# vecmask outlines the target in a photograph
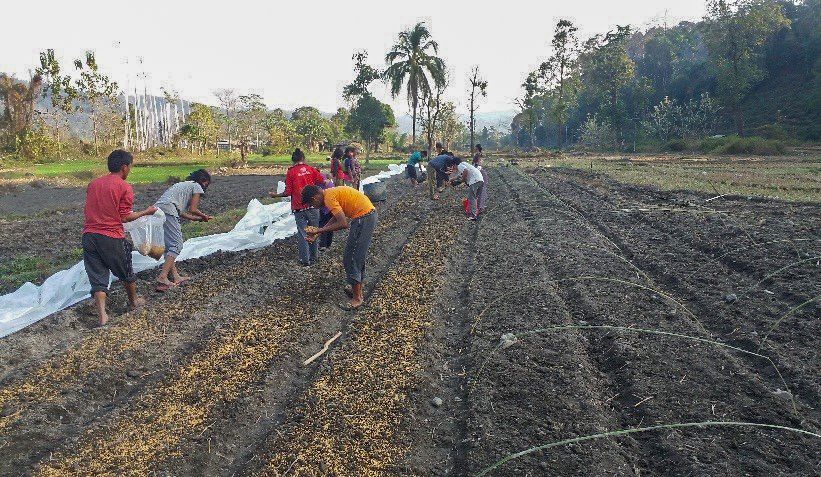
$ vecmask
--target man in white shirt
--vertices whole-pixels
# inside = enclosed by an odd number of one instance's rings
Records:
[[[480,170],[474,166],[466,162],[456,159],[456,167],[458,178],[468,186],[468,211],[467,209],[468,220],[475,220],[478,216],[478,208],[477,201],[484,187],[484,181]]]

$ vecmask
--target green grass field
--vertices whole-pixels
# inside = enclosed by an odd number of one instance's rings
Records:
[[[224,155],[217,157],[170,157],[157,160],[136,160],[128,180],[132,183],[143,183],[162,182],[171,177],[185,178],[191,171],[201,168],[212,171],[229,163],[229,158]],[[108,171],[104,159],[79,159],[53,163],[28,165],[7,169],[0,175],[0,179],[20,179],[25,177],[63,179],[71,181],[87,181]],[[292,163],[290,155],[260,156],[262,155],[249,155],[249,167],[253,169],[275,166],[288,166]],[[370,160],[368,166],[364,165],[364,157],[359,157],[365,171],[384,170],[388,164],[402,161],[399,155],[391,157],[381,157]],[[307,162],[324,171],[329,168],[326,154],[307,154]]]

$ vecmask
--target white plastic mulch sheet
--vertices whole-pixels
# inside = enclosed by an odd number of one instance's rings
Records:
[[[91,287],[82,260],[69,269],[57,272],[46,280],[40,287],[30,282],[26,283],[14,292],[0,296],[0,339],[47,316],[70,306],[90,296]],[[186,241],[178,260],[183,260],[205,256],[220,251],[240,251],[268,246],[276,240],[288,237],[296,232],[296,225],[288,202],[280,202],[264,206],[258,199],[252,199],[249,204],[246,213],[230,232],[193,238]],[[133,251],[132,255],[134,271],[138,273],[158,266],[161,262]],[[362,180],[362,185],[375,182],[405,171],[403,166],[391,164],[388,170]],[[283,183],[278,188],[285,188]]]

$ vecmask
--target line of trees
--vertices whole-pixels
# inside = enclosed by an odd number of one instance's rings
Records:
[[[578,29],[571,21],[563,19],[556,24],[551,44],[551,55],[524,79],[518,112],[511,124],[511,135],[502,141],[514,146],[562,147],[569,142],[579,141],[587,145],[621,150],[642,141],[666,141],[723,133],[793,136],[808,139],[821,139],[820,108],[807,108],[812,104],[821,105],[821,0],[790,1],[784,0],[707,0],[707,13],[700,23],[683,22],[671,27],[663,25],[639,32],[626,25],[582,41],[578,36]],[[753,116],[757,127],[751,130],[747,123],[748,116]],[[777,77],[779,81],[766,82],[768,76]],[[780,84],[790,84],[774,90]]]

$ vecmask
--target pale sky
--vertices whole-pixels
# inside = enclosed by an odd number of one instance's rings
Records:
[[[290,109],[308,104],[330,113],[343,103],[340,90],[353,78],[351,55],[358,49],[368,50],[371,65],[384,68],[384,56],[400,30],[426,20],[452,76],[450,96],[465,114],[468,71],[477,64],[489,83],[488,96],[480,108],[483,112],[512,110],[524,77],[550,55],[549,43],[557,19],[569,18],[579,26],[581,39],[625,23],[640,27],[667,19],[671,24],[683,19],[696,20],[704,14],[704,0],[539,1],[505,0],[493,2],[450,0],[391,1],[383,0],[256,2],[241,0],[214,2],[182,0],[100,1],[45,0],[15,3],[13,21],[5,21],[0,31],[0,69],[25,79],[38,62],[38,52],[52,47],[67,66],[86,49],[95,49],[100,67],[121,84],[135,81],[140,56],[152,89],[158,92],[160,85],[178,90],[185,99],[216,104],[212,91],[217,88],[235,88],[239,93],[254,92],[262,94],[268,106]],[[397,116],[409,112],[404,96],[391,101],[383,85],[371,88],[379,98],[392,103]]]

